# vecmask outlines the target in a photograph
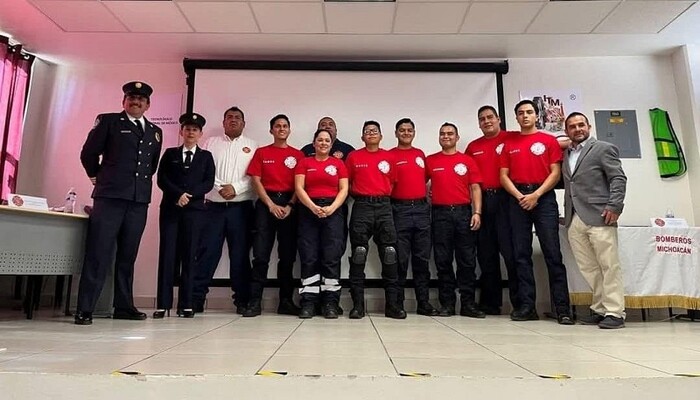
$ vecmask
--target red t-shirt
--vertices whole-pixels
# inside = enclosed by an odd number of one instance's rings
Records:
[[[342,160],[331,156],[324,161],[319,161],[313,156],[304,158],[300,161],[295,170],[295,175],[305,175],[305,183],[304,188],[310,198],[335,198],[339,191],[339,180],[343,178],[348,178],[347,169]]]
[[[437,205],[454,205],[467,204],[471,203],[470,190],[470,184],[478,184],[482,182],[481,174],[477,165],[471,157],[465,154],[459,152],[449,155],[439,152],[426,157],[426,168],[431,182],[432,200],[432,204]]]
[[[483,178],[483,188],[488,189],[496,189],[501,188],[500,179],[500,164],[499,157],[502,151],[506,137],[511,134],[501,130],[496,136],[489,138],[483,136],[470,142],[465,150],[465,154],[471,156],[478,166]]]
[[[391,196],[393,199],[407,200],[425,199],[427,192],[426,185],[425,153],[421,150],[416,148],[406,149],[393,148],[389,151],[394,158],[396,173],[396,181]]]
[[[297,165],[304,157],[302,152],[297,149],[290,146],[282,148],[270,145],[261,147],[256,150],[247,170],[247,175],[260,177],[263,187],[267,190],[271,191],[288,192],[294,190],[294,170]]]
[[[505,141],[503,150],[500,157],[500,164],[501,168],[509,168],[509,177],[511,181],[517,184],[540,184],[544,182],[550,173],[550,168],[551,164],[562,162],[563,157],[563,153],[556,138],[546,133],[538,132],[533,134],[523,135],[524,134],[509,135]]]
[[[347,158],[346,165],[351,185],[351,194],[363,196],[389,196],[392,190],[392,186],[396,179],[396,170],[392,155],[387,150],[381,149],[375,152],[370,152],[364,147],[363,149],[352,151]]]

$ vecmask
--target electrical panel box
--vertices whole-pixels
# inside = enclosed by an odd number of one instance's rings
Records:
[[[597,139],[611,143],[617,146],[620,152],[620,158],[641,158],[639,134],[636,114],[636,110],[597,110],[595,113],[595,130]]]

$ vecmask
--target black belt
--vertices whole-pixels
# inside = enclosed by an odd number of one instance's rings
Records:
[[[250,200],[238,201],[233,201],[217,202],[209,200],[206,200],[205,203],[208,207],[212,207],[213,206],[222,208],[231,207],[237,207],[250,202]]]
[[[293,196],[294,192],[292,191],[281,192],[279,191],[268,191],[266,190],[267,195],[271,198],[275,198],[289,197]]]
[[[424,198],[414,199],[396,199],[392,198],[391,201],[392,204],[403,205],[420,205],[428,203],[426,202],[428,201]]]
[[[470,204],[462,204],[442,205],[437,205],[433,204],[432,207],[434,209],[445,209],[452,210],[466,208],[470,208],[472,204],[468,203]]]
[[[490,196],[496,195],[504,192],[505,191],[501,188],[493,189],[486,188],[482,189],[482,191],[485,195]]]
[[[520,191],[533,192],[538,189],[541,185],[542,184],[522,184],[514,183],[515,187]]]
[[[315,203],[331,203],[335,201],[335,198],[333,197],[323,197],[321,198],[309,198]]]
[[[370,196],[356,195],[351,196],[353,197],[356,202],[381,203],[389,202],[391,197],[387,196]]]

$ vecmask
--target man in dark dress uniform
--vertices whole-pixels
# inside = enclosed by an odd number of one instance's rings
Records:
[[[150,108],[150,99],[153,89],[143,82],[129,82],[123,86],[123,112],[99,114],[82,149],[80,158],[87,175],[95,186],[93,193],[94,205],[90,218],[86,251],[79,287],[77,311],[74,322],[79,325],[92,325],[92,314],[109,270],[115,265],[114,300],[114,319],[145,320],[146,314],[138,311],[133,304],[133,285],[134,265],[147,216],[147,211],[151,198],[152,178],[157,168],[161,148],[162,130],[142,116]]]

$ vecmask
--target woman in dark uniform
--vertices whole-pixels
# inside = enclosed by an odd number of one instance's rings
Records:
[[[315,132],[313,144],[315,155],[302,160],[297,167],[295,173],[295,184],[296,196],[305,207],[301,207],[299,215],[299,226],[298,246],[301,263],[302,284],[300,291],[302,299],[300,317],[304,319],[313,317],[316,302],[320,299],[322,312],[325,318],[332,319],[338,318],[337,308],[341,290],[339,261],[344,253],[344,218],[340,209],[348,195],[348,179],[347,170],[342,160],[330,155],[333,139],[328,131],[320,129]]]

